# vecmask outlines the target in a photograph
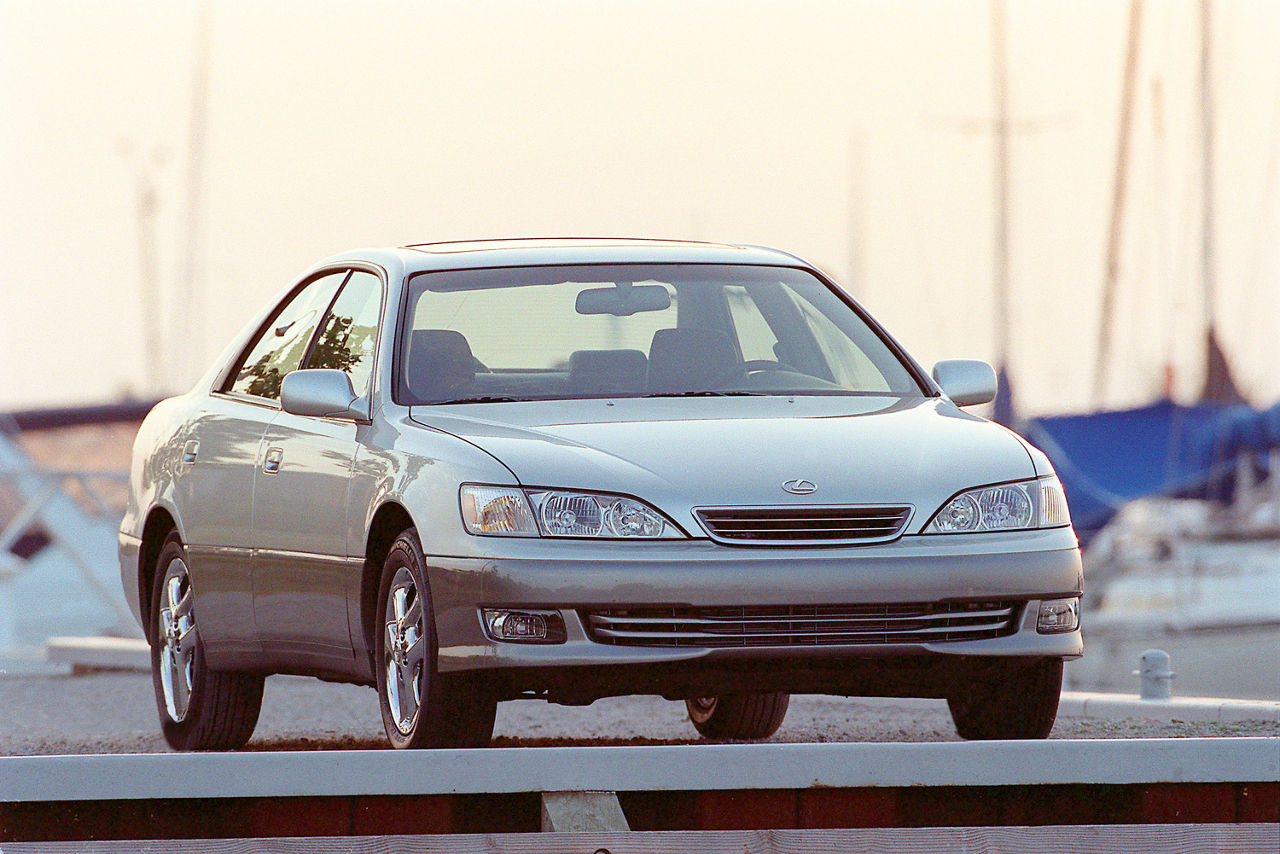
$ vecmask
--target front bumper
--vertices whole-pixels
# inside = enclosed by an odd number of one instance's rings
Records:
[[[789,665],[798,671],[866,659],[1033,657],[1078,658],[1083,648],[1080,633],[1038,634],[1036,624],[1039,600],[1081,594],[1083,581],[1080,553],[1070,527],[1051,530],[994,534],[911,536],[877,546],[830,548],[729,547],[703,540],[631,543],[541,539],[492,539],[491,558],[426,556],[443,673],[499,676],[509,690],[538,690],[554,671],[590,674],[598,669],[632,665],[654,672],[694,671],[732,662],[785,673]],[[955,601],[1002,598],[1026,603],[1015,631],[1003,637],[934,643],[712,648],[615,646],[591,640],[579,611],[588,609],[651,606],[690,607],[748,607]],[[567,637],[563,644],[531,644],[493,641],[484,632],[479,611],[481,607],[552,609],[562,614]]]

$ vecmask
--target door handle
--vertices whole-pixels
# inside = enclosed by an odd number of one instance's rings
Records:
[[[182,463],[188,465],[192,464],[196,461],[199,449],[199,442],[196,440],[190,440],[185,444],[182,457]]]
[[[279,447],[271,447],[266,453],[263,464],[263,471],[268,474],[276,474],[280,469],[283,456],[283,449]]]

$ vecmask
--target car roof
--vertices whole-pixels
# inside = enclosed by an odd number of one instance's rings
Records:
[[[356,259],[377,260],[379,256],[395,255],[408,273],[432,270],[575,264],[655,263],[711,263],[806,267],[811,266],[794,255],[765,247],[692,241],[633,238],[600,238],[558,237],[554,238],[518,238],[422,243],[387,249],[354,251],[327,259],[326,263]]]

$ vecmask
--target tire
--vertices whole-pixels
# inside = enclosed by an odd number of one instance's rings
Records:
[[[962,691],[949,697],[948,704],[959,735],[968,740],[1017,739],[1046,739],[1053,728],[1061,693],[1063,663],[1062,659],[1039,659],[1025,664],[1011,664],[999,681],[991,682],[976,681]]]
[[[463,747],[486,747],[492,738],[497,703],[491,696],[472,689],[458,680],[442,678],[437,669],[438,642],[421,544],[415,528],[405,530],[393,544],[384,563],[379,592],[375,633],[375,656],[379,705],[388,740],[394,748]]]
[[[790,694],[781,692],[774,692],[685,699],[689,718],[699,733],[706,738],[723,739],[762,739],[773,735],[780,727],[785,717],[789,704]]]
[[[152,594],[150,619],[152,628],[151,660],[153,680],[161,728],[166,741],[174,750],[184,751],[233,750],[243,746],[253,734],[261,707],[264,677],[258,674],[213,671],[207,665],[196,621],[187,554],[175,531],[168,536],[159,553]]]

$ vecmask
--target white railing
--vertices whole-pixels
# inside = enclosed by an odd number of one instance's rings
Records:
[[[139,637],[140,633],[119,584],[116,542],[121,513],[119,497],[128,478],[124,472],[49,468],[37,465],[12,437],[0,433],[0,485],[20,508],[6,521],[0,521],[0,657],[14,656],[20,649],[41,648],[49,636],[105,633]],[[49,541],[28,558],[19,557],[11,550],[28,532],[40,530]]]

